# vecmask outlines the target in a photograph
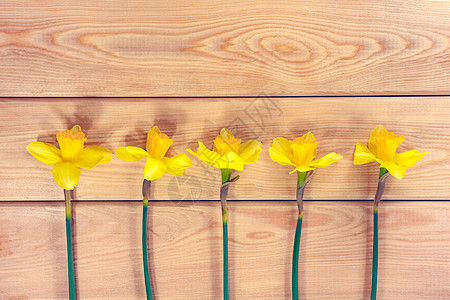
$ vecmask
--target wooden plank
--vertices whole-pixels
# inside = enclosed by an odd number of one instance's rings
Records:
[[[156,299],[217,299],[221,296],[222,265],[220,211],[219,202],[150,202],[149,251],[152,282]],[[450,295],[450,250],[450,202],[381,202],[380,213],[379,299],[448,299]],[[369,299],[370,289],[372,223],[371,202],[306,202],[300,254],[300,292],[303,299]],[[75,231],[74,246],[79,298],[84,299],[144,299],[144,290],[140,244],[141,202],[74,202]],[[60,202],[42,202],[38,203],[0,203],[0,295],[1,299],[43,298],[48,299],[67,298],[66,258],[64,222],[64,205]],[[230,203],[229,246],[231,299],[290,299],[291,254],[296,218],[296,202],[234,202]]]
[[[126,3],[98,1],[27,1],[27,5],[12,0],[2,1],[0,12],[0,96],[236,96],[257,95],[262,92],[271,95],[364,95],[397,94],[450,94],[449,34],[450,2],[433,0],[399,2],[372,0],[359,3],[348,0],[336,2],[331,0],[311,1],[240,1],[214,2],[203,0],[186,2],[180,1],[147,1],[133,0]]]
[[[171,154],[183,153],[186,148],[196,148],[198,141],[202,141],[209,147],[222,127],[228,127],[238,136],[244,139],[260,139],[263,143],[263,151],[258,162],[245,167],[240,179],[230,190],[229,199],[252,200],[290,200],[295,198],[296,176],[287,174],[292,168],[279,165],[270,160],[268,150],[274,137],[283,136],[292,139],[309,131],[314,133],[318,141],[318,157],[333,151],[341,154],[345,158],[329,167],[317,170],[306,191],[305,199],[318,200],[371,200],[375,193],[378,173],[376,164],[354,166],[352,162],[356,142],[366,142],[374,125],[384,124],[388,129],[406,137],[398,151],[406,151],[414,148],[431,153],[415,166],[409,169],[403,180],[390,179],[383,199],[406,200],[435,200],[450,199],[450,157],[449,153],[450,99],[443,97],[416,97],[410,98],[332,98],[280,99],[272,100],[268,98],[244,99],[173,99],[169,102],[162,99],[95,99],[21,100],[14,99],[1,101],[0,164],[1,200],[62,200],[63,193],[51,178],[51,167],[36,161],[24,148],[32,141],[56,142],[55,132],[67,129],[78,123],[86,131],[88,140],[86,145],[102,145],[114,150],[119,146],[134,146],[145,147],[146,133],[153,125],[157,125],[174,139]],[[145,160],[134,163],[124,162],[115,158],[111,163],[83,171],[76,194],[76,199],[101,200],[141,199],[141,187]],[[191,156],[194,166],[186,172],[186,177],[174,177],[168,174],[154,183],[153,199],[165,200],[217,199],[220,186],[219,170],[201,163],[197,158]]]

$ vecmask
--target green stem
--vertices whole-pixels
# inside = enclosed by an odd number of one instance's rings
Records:
[[[221,169],[222,180],[222,184],[224,184],[230,181],[231,176],[232,172],[232,169]]]
[[[307,181],[307,172],[303,172],[297,171],[297,176],[298,174],[297,181],[297,186],[300,187],[304,187],[306,185]]]
[[[379,178],[380,179],[388,175],[390,174],[387,172],[389,172],[386,168],[380,167]]]
[[[300,240],[301,236],[302,224],[303,215],[299,215],[298,217],[296,230],[295,234],[294,245],[293,255],[292,270],[292,299],[297,300],[299,299],[298,286],[298,272],[299,254]]]
[[[75,278],[74,273],[74,267],[72,249],[72,245],[71,214],[71,190],[64,190],[65,199],[66,219],[66,231],[67,249],[68,269],[69,291],[69,300],[76,300]]]
[[[377,283],[378,261],[378,207],[374,206],[373,213],[373,249],[372,270],[372,279],[371,296],[370,300],[376,300],[377,288]]]
[[[303,214],[303,199],[304,189],[308,181],[308,176],[307,172],[297,172],[298,177],[297,186],[297,192],[296,194],[298,210],[298,217],[296,229],[295,233],[293,254],[292,269],[292,299],[297,300],[299,299],[298,284],[298,275],[299,253],[300,243],[302,226]]]
[[[148,203],[148,198],[150,194],[150,188],[151,182],[144,179],[143,188],[143,207],[142,230],[142,245],[143,259],[144,275],[146,292],[147,300],[152,300],[152,294],[149,273],[148,259],[147,246],[147,225]]]
[[[388,169],[384,168],[380,168],[379,178],[378,185],[374,201],[373,208],[373,247],[372,270],[372,277],[371,296],[370,300],[376,300],[377,288],[378,261],[378,207],[382,196],[385,189],[385,184],[386,180],[389,175]]]
[[[227,223],[223,222],[223,285],[224,299],[227,300],[229,299],[229,295],[228,276],[228,234]]]
[[[227,201],[227,197],[232,170],[233,169],[221,169],[222,180],[222,184],[220,194],[221,205],[222,209],[223,241],[223,288],[224,300],[228,300],[229,298],[228,270],[228,230],[227,226],[228,222]]]

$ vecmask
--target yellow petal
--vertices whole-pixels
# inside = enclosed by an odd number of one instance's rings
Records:
[[[38,142],[31,142],[26,148],[32,156],[36,158],[38,160],[48,165],[53,165],[62,162],[61,153],[61,152],[58,148],[53,145],[48,143]]]
[[[394,162],[398,164],[406,167],[410,167],[420,160],[421,160],[424,155],[429,153],[430,152],[425,152],[421,153],[416,149],[412,149],[414,150],[407,151],[402,153],[396,154],[394,158]]]
[[[144,149],[137,147],[129,146],[127,147],[118,147],[116,150],[116,156],[120,159],[126,161],[136,161],[141,159],[144,157],[150,157],[150,155]]]
[[[211,165],[220,158],[220,155],[216,152],[210,150],[206,148],[206,147],[203,143],[199,142],[199,146],[196,152],[194,152],[190,149],[187,149],[188,152],[196,156],[205,163]]]
[[[279,151],[280,152],[292,162],[294,161],[294,156],[291,147],[291,143],[288,139],[281,137],[276,137],[278,138],[274,138],[273,141],[272,148]]]
[[[304,134],[301,139],[303,140],[303,143],[317,143],[317,142],[314,135],[310,132],[309,132],[305,134]]]
[[[144,178],[149,181],[157,179],[163,176],[167,169],[167,167],[161,160],[148,157],[145,165],[144,172]]]
[[[158,127],[156,126],[155,126],[148,132],[147,139],[146,149],[152,158],[158,159],[162,159],[165,155],[169,148],[173,143],[173,140],[163,133],[161,133]]]
[[[110,150],[106,148],[97,146],[89,146],[91,147],[86,147],[78,158],[74,163],[77,166],[81,168],[90,169],[94,167],[100,163],[106,163],[111,160],[112,154]]]
[[[149,130],[148,134],[153,135],[157,135],[161,134],[160,130],[158,126],[154,126]]]
[[[294,143],[290,145],[293,152],[294,158],[294,164],[297,166],[308,166],[315,157],[316,155],[316,151],[317,145],[314,143],[310,143],[300,144]]]
[[[398,179],[402,179],[404,176],[406,172],[407,167],[399,165],[391,161],[385,161],[378,159],[377,160],[380,164],[380,168],[382,167],[387,169],[392,176]]]
[[[73,190],[78,183],[79,178],[81,173],[81,169],[77,167],[71,162],[62,162],[54,166],[52,171],[54,179],[57,184],[64,189],[69,190]]]
[[[342,156],[333,152],[326,155],[319,159],[312,161],[310,165],[312,167],[326,167],[335,162],[343,158],[342,157]]]
[[[224,140],[233,139],[234,137],[232,133],[228,129],[224,128],[222,129],[221,130],[219,136],[223,138]]]
[[[372,162],[376,160],[375,155],[371,153],[369,149],[365,145],[361,143],[357,143],[354,155],[354,163],[355,165],[359,165],[368,163]]]
[[[191,150],[192,149],[187,149],[188,152],[197,156],[201,160],[207,164],[212,165],[217,168],[221,169],[226,168],[234,169],[239,171],[243,171],[243,162],[239,155],[235,152],[230,152],[223,154],[225,155],[220,155],[216,152],[210,150],[206,148],[206,147],[203,143],[199,142],[199,146],[196,153]]]
[[[270,147],[269,150],[269,154],[272,160],[282,165],[294,165],[290,159],[285,155],[285,153],[278,149],[274,147]]]
[[[238,153],[242,160],[244,165],[249,164],[251,164],[255,162],[259,159],[259,155],[262,150],[262,146],[261,142],[254,140],[249,140],[240,145],[240,147]]]
[[[167,166],[167,168],[166,172],[168,173],[176,176],[183,175],[185,169],[192,167],[192,162],[186,154],[180,154],[169,158],[167,157],[162,158],[162,162]]]
[[[229,152],[221,156],[214,162],[213,166],[220,169],[234,169],[238,171],[242,171],[244,166],[243,162],[239,155],[235,152]]]

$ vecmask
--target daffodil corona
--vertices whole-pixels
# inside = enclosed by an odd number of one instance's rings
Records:
[[[428,152],[423,152],[421,153],[416,149],[397,154],[396,153],[397,147],[406,139],[401,135],[397,135],[392,132],[387,131],[383,125],[378,125],[373,130],[369,138],[368,147],[362,143],[357,143],[356,146],[354,158],[354,165],[360,165],[376,161],[380,164],[380,168],[384,168],[388,170],[391,175],[398,179],[402,179],[404,176],[408,167],[412,167],[417,162]]]
[[[48,165],[54,165],[53,170],[53,177],[57,184],[66,190],[73,190],[78,183],[81,172],[81,168],[90,169],[96,166],[100,163],[110,162],[112,155],[111,151],[106,148],[96,146],[84,147],[86,138],[79,125],[75,125],[72,129],[57,133],[56,137],[60,148],[59,149],[52,144],[40,142],[32,142],[27,146],[27,150],[38,160]]]

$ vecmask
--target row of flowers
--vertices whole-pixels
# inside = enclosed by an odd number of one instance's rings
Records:
[[[68,256],[69,294],[70,299],[76,299],[71,238],[71,191],[77,186],[81,172],[81,168],[90,169],[101,163],[110,162],[113,153],[107,148],[96,146],[84,147],[86,138],[79,125],[75,125],[72,129],[57,133],[58,148],[49,143],[31,142],[26,149],[38,160],[48,165],[53,165],[53,177],[57,184],[64,189],[66,204],[66,227]],[[388,131],[381,124],[374,128],[369,138],[368,146],[357,142],[354,157],[354,164],[358,165],[377,161],[380,165],[378,187],[374,203],[374,231],[372,281],[371,299],[376,299],[378,254],[378,205],[384,190],[385,182],[389,174],[398,179],[403,178],[407,168],[412,166],[428,152],[420,152],[416,149],[396,154],[398,148],[404,137]],[[223,240],[223,269],[224,299],[228,299],[228,213],[226,200],[230,183],[235,182],[240,176],[231,177],[233,170],[242,171],[245,165],[251,164],[257,161],[262,150],[261,142],[254,140],[243,142],[224,127],[214,140],[212,151],[201,142],[195,152],[190,149],[186,150],[205,163],[221,170],[222,182],[220,193],[222,208]],[[303,195],[304,189],[314,169],[327,166],[343,158],[342,156],[333,152],[317,159],[317,142],[313,133],[309,132],[292,140],[281,137],[274,138],[269,153],[272,160],[280,164],[294,167],[290,174],[297,172],[297,193],[298,219],[294,243],[292,271],[292,299],[298,299],[298,259],[303,213]],[[123,161],[136,161],[146,157],[143,187],[143,221],[142,238],[144,277],[147,295],[147,299],[152,299],[151,286],[149,276],[147,252],[147,211],[151,182],[161,177],[166,173],[177,176],[183,175],[185,169],[192,167],[192,160],[185,154],[180,154],[170,157],[165,156],[173,141],[155,125],[147,134],[146,150],[138,147],[120,147],[116,149],[116,156]]]
[[[57,133],[56,136],[60,149],[49,143],[33,142],[27,146],[27,150],[38,160],[48,165],[53,165],[53,177],[57,184],[65,190],[73,190],[78,183],[81,172],[81,168],[90,169],[101,163],[108,163],[113,155],[109,149],[97,146],[84,147],[86,138],[79,125],[75,125],[72,129]],[[183,175],[185,169],[192,167],[192,162],[186,154],[179,154],[168,158],[166,154],[173,141],[156,126],[148,132],[147,138],[146,149],[130,146],[116,148],[116,156],[120,159],[126,161],[136,161],[145,158],[144,178],[150,181],[160,178],[166,173],[177,176]],[[421,153],[416,149],[396,154],[396,150],[404,138],[386,130],[382,125],[378,125],[373,131],[369,139],[368,147],[362,143],[357,143],[354,158],[354,164],[363,164],[375,161],[379,162],[381,168],[386,168],[392,176],[401,179],[405,174],[407,168],[412,166],[427,153]],[[205,163],[220,169],[230,169],[242,171],[245,165],[256,162],[262,149],[261,142],[254,140],[243,142],[226,129],[222,129],[219,135],[215,138],[213,147],[210,151],[201,141],[196,152],[190,149],[186,151],[196,156]],[[271,159],[282,165],[290,165],[295,167],[290,173],[311,171],[318,167],[325,167],[341,159],[342,156],[333,152],[317,159],[317,141],[312,133],[308,132],[304,135],[291,140],[281,137],[274,138],[272,146],[269,150]]]

